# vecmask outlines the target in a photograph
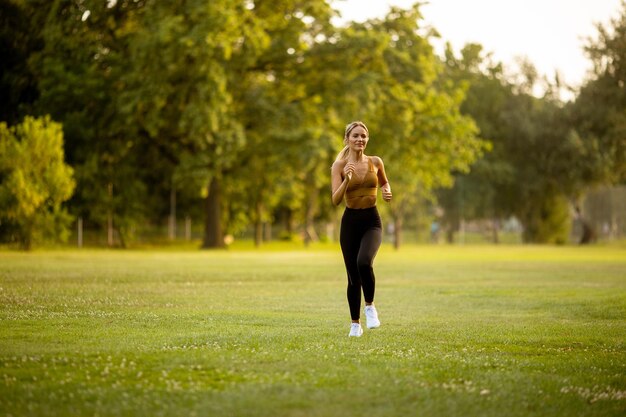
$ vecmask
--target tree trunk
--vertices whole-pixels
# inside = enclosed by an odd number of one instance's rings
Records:
[[[268,221],[263,223],[264,227],[264,241],[266,242],[270,242],[272,239],[272,225],[271,221]]]
[[[582,235],[579,242],[580,245],[594,243],[597,239],[597,234],[595,229],[591,223],[583,216],[582,211],[579,204],[575,204],[575,208],[576,216],[580,222],[582,229]]]
[[[119,227],[117,229],[117,233],[120,244],[120,247],[124,249],[127,248],[126,241],[126,233],[125,228]]]
[[[255,228],[255,236],[254,240],[255,244],[255,247],[260,247],[263,239],[263,223],[261,220],[262,215],[263,207],[261,202],[257,202],[256,207],[255,205],[256,216],[254,224]]]
[[[403,222],[402,219],[404,218],[403,201],[398,201],[390,207],[390,214],[393,221],[393,243],[394,249],[399,250],[401,243]]]
[[[493,226],[492,233],[493,242],[494,244],[498,244],[500,243],[499,238],[499,220],[496,218],[495,217],[492,221],[492,228]]]
[[[305,225],[304,242],[307,247],[309,243],[313,241],[318,241],[319,239],[314,227],[314,222],[315,210],[317,199],[317,191],[314,187],[310,187],[309,193],[309,197],[307,199],[305,218]]]
[[[597,235],[594,227],[585,219],[581,218],[581,224],[583,231],[579,244],[589,244],[594,243],[597,239]]]
[[[168,229],[168,240],[176,240],[176,189],[172,180],[172,187],[170,191],[170,211]]]
[[[18,238],[19,244],[21,249],[25,251],[31,251],[33,242],[32,239],[34,231],[33,228],[33,222],[29,219],[23,227],[19,230],[18,234]]]
[[[294,211],[289,208],[285,211],[284,220],[284,226],[286,234],[291,238],[293,231],[294,227],[293,222],[293,212]]]
[[[107,188],[108,192],[109,202],[109,208],[107,214],[107,244],[110,248],[113,246],[113,219],[111,205],[112,207],[112,199],[113,187],[112,183],[109,183]]]
[[[402,216],[398,215],[397,217],[394,217],[394,249],[398,250],[400,248],[401,242],[401,238],[403,222],[402,221]]]
[[[107,243],[108,247],[113,247],[114,242],[113,235],[113,223],[111,211],[109,209],[107,216]]]
[[[206,217],[203,243],[201,248],[221,248],[225,246],[221,220],[221,201],[222,199],[220,179],[214,176],[209,185],[209,190],[206,202]]]
[[[191,219],[189,215],[187,215],[185,219],[185,239],[186,241],[190,241],[191,239]]]
[[[263,239],[263,223],[257,220],[254,223],[254,230],[255,228],[254,237],[254,243],[257,248],[261,246]]]
[[[448,244],[454,244],[454,237],[455,231],[454,226],[450,225],[448,225],[448,226],[446,229],[446,240]]]

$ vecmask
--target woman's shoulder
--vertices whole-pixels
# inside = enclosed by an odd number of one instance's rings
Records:
[[[378,157],[380,156],[368,156],[374,165],[378,167],[382,166],[383,164],[382,158]]]
[[[345,159],[338,159],[333,162],[331,169],[338,169],[343,170],[347,162],[347,160]]]

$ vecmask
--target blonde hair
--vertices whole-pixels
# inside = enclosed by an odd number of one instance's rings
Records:
[[[344,143],[346,143],[344,147],[339,153],[336,158],[336,161],[340,160],[347,159],[349,152],[349,146],[347,145],[347,140],[351,131],[358,126],[363,127],[369,136],[369,132],[367,126],[363,122],[359,121],[354,121],[346,125],[344,136]]]

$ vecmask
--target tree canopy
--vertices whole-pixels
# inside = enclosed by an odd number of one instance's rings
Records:
[[[37,119],[27,116],[23,122],[10,128],[4,122],[0,123],[0,222],[4,227],[5,239],[17,241],[22,248],[29,249],[35,244],[47,239],[59,238],[63,240],[67,238],[65,227],[69,219],[62,203],[70,198],[74,189],[73,169],[64,163],[63,136],[60,124],[51,121],[49,117]]]
[[[398,247],[403,226],[428,201],[442,206],[444,223],[452,236],[462,220],[518,218],[523,223],[525,240],[532,242],[566,242],[571,218],[569,210],[593,184],[623,183],[626,174],[624,69],[626,6],[608,27],[598,26],[598,37],[586,46],[595,71],[573,102],[563,103],[548,90],[543,98],[530,94],[539,77],[531,62],[526,62],[515,80],[478,45],[468,45],[457,55],[449,47],[443,58],[436,55],[432,44],[438,33],[424,26],[419,3],[408,9],[393,8],[385,17],[335,27],[330,20],[335,13],[327,0],[238,0],[190,0],[176,4],[151,0],[53,0],[3,0],[0,51],[2,66],[0,119],[18,127],[3,126],[4,150],[18,155],[19,143],[46,136],[55,159],[56,180],[33,187],[49,195],[49,211],[68,221],[64,209],[101,227],[114,227],[123,246],[143,225],[162,221],[175,200],[179,211],[204,223],[203,247],[223,247],[225,235],[253,229],[256,243],[261,244],[269,224],[282,224],[287,237],[297,225],[307,242],[318,238],[317,222],[332,223],[338,218],[329,198],[331,164],[342,145],[343,126],[356,119],[367,123],[371,136],[368,152],[383,157],[394,191],[394,202],[386,209],[396,231],[395,242]],[[11,160],[5,154],[0,187],[17,195],[17,164],[26,154]],[[4,203],[0,217],[16,222],[29,217],[26,206]],[[62,168],[63,157],[73,170]]]

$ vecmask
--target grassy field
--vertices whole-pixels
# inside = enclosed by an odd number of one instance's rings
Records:
[[[461,246],[415,246],[396,251],[383,246],[376,261],[377,301],[382,327],[367,331],[362,338],[348,338],[349,318],[345,294],[346,278],[338,248],[330,245],[321,250],[151,251],[62,250],[27,253],[0,251],[0,416],[530,416],[624,416],[626,412],[626,248],[618,247]]]

